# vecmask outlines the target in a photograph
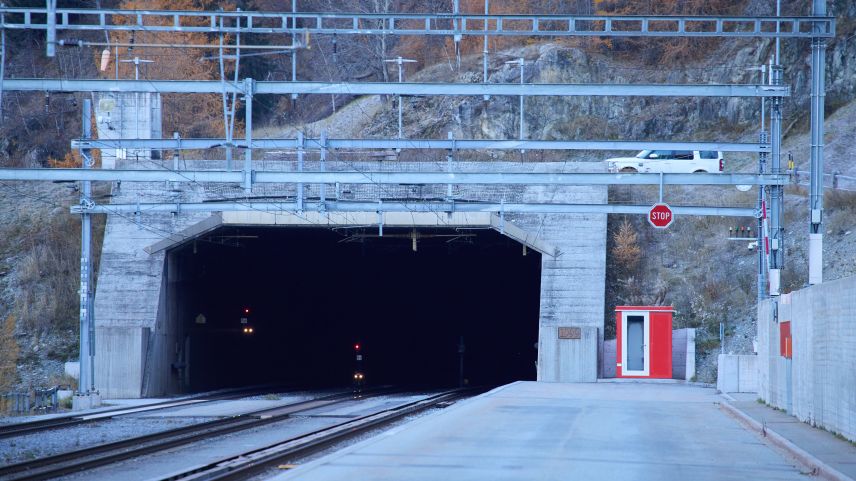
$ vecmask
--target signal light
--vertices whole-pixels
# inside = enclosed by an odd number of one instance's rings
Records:
[[[359,343],[358,343],[354,345],[354,349],[358,351],[359,351],[361,346],[360,345]]]
[[[244,308],[243,312],[245,313],[243,314],[248,314],[250,313],[250,309],[248,308]]]

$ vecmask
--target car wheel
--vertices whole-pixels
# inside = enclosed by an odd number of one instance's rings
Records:
[[[636,169],[632,167],[625,167],[621,169],[620,172],[625,173],[634,173],[638,172],[637,169]]]
[[[706,173],[708,172],[702,169],[700,169],[693,172],[696,173]]]

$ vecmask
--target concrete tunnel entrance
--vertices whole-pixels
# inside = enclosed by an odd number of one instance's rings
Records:
[[[169,252],[172,280],[167,292],[171,321],[177,329],[177,360],[170,368],[185,392],[273,382],[293,383],[308,386],[340,386],[349,383],[355,368],[354,344],[360,342],[368,384],[409,384],[449,386],[458,384],[460,337],[465,338],[464,373],[470,384],[492,384],[535,379],[536,372],[541,266],[541,254],[491,229],[417,228],[385,228],[381,238],[376,228],[250,227],[223,226]]]

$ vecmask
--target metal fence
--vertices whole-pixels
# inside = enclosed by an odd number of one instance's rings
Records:
[[[45,412],[55,412],[59,404],[58,395],[59,385],[51,388],[37,389],[25,392],[13,392],[0,395],[0,412],[16,414],[21,414]]]
[[[837,172],[829,174],[824,174],[823,179],[824,188],[829,188],[837,190],[853,191],[856,192],[856,177],[843,175]],[[797,170],[794,175],[795,183],[802,185],[809,185],[810,179],[810,175],[808,171],[801,171]]]

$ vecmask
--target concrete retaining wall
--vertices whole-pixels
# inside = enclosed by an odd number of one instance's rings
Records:
[[[696,331],[693,327],[673,330],[672,337],[672,379],[691,380],[695,377],[696,370],[695,365],[695,343]]]
[[[840,434],[851,440],[856,440],[856,372],[852,360],[856,347],[856,277],[849,277],[813,286],[760,303],[758,309],[758,362],[759,396],[773,406],[784,409],[801,420]],[[785,359],[780,351],[780,325],[790,320],[792,359]]]
[[[149,336],[149,329],[140,327],[96,327],[95,334],[96,357],[95,370],[96,388],[103,395],[109,392],[109,397],[116,398],[135,398],[140,396],[143,380],[144,362]]]
[[[753,393],[758,392],[758,364],[756,355],[742,355],[720,354],[718,358],[717,390],[727,393],[737,392],[746,393]]]
[[[599,329],[592,326],[559,326],[551,328],[542,327],[539,331],[539,374],[546,371],[554,373],[556,377],[550,381],[557,382],[596,382],[598,370],[597,358],[599,335]],[[578,329],[579,338],[560,338],[560,329]],[[546,351],[550,353],[549,357],[542,356],[540,351]],[[541,362],[550,362],[551,366],[542,366]]]

